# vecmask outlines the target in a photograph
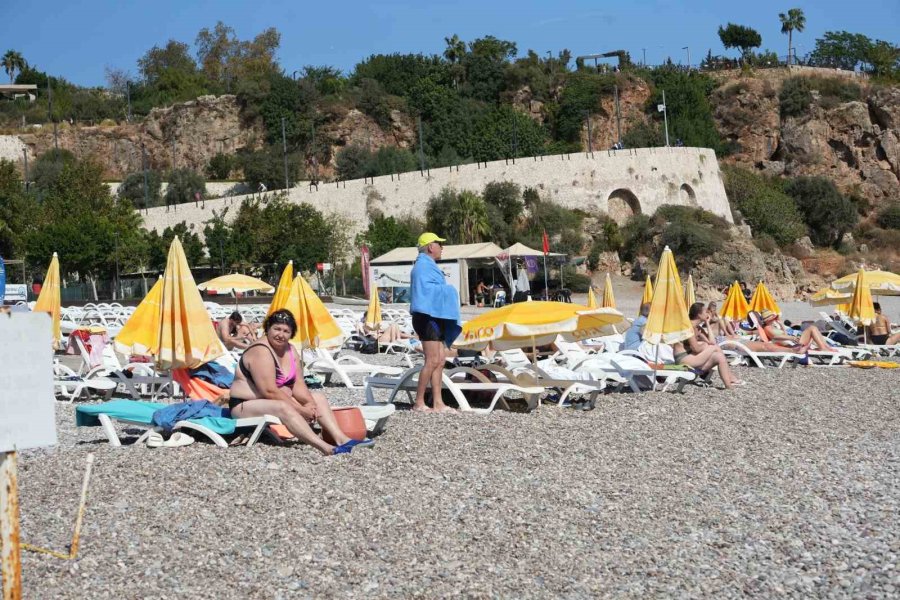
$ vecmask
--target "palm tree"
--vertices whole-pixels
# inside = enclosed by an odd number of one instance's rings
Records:
[[[803,31],[805,27],[805,16],[801,8],[793,8],[788,10],[787,14],[783,13],[779,13],[779,17],[782,24],[781,32],[788,34],[789,38],[788,53],[788,65],[792,64],[792,32],[795,30],[799,32]]]
[[[463,244],[477,243],[482,241],[484,237],[490,233],[490,226],[484,201],[476,194],[467,190],[459,193],[457,201],[458,203],[451,215],[451,222],[455,223],[458,228],[459,242]]]
[[[456,63],[460,61],[466,53],[466,47],[465,42],[461,40],[457,34],[455,34],[449,38],[445,38],[445,43],[448,45],[443,54],[443,56],[451,63]]]
[[[17,71],[21,72],[27,67],[27,63],[19,52],[12,50],[8,50],[3,56],[0,62],[10,79],[11,85],[14,81],[14,76]]]

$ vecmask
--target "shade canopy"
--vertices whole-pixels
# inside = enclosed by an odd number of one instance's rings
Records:
[[[274,292],[275,288],[266,282],[256,278],[241,274],[229,274],[212,279],[197,286],[198,290],[212,291],[219,293],[233,293],[253,291],[260,291],[266,293],[270,293]]]
[[[464,324],[461,333],[453,345],[458,348],[481,349],[490,344],[498,350],[546,345],[554,342],[558,335],[569,341],[577,341],[614,333],[612,326],[625,320],[621,312],[608,308],[587,310],[582,306],[570,303],[531,301],[512,304],[504,307],[488,311]]]
[[[161,305],[164,285],[162,276],[160,276],[149,292],[136,308],[124,325],[114,340],[116,350],[125,355],[154,356],[158,353],[159,343],[159,334],[161,319]]]
[[[616,308],[616,303],[613,291],[610,274],[607,272],[605,280],[602,302],[601,306],[604,308]]]
[[[759,281],[754,291],[749,304],[749,311],[761,312],[764,310],[769,310],[776,314],[781,314],[780,308],[765,285],[763,281]]]
[[[656,277],[655,288],[647,323],[643,333],[643,339],[653,344],[670,344],[682,341],[692,336],[694,332],[684,300],[683,289],[671,250],[666,246],[660,259],[660,267]]]
[[[333,317],[302,275],[298,275],[294,280],[285,308],[291,312],[297,321],[298,327],[297,332],[290,342],[302,348],[313,347],[333,347],[340,346],[343,342],[344,337],[342,331]]]
[[[491,242],[484,243],[451,245],[444,245],[441,260],[450,260],[483,258],[492,259],[503,253],[502,249],[497,245]],[[380,264],[414,262],[419,254],[417,247],[401,247],[392,250],[371,260],[371,264]]]
[[[61,294],[60,273],[58,255],[54,251],[38,298],[32,310],[36,312],[45,312],[50,315],[52,322],[52,348],[59,349],[61,340]]]
[[[224,354],[224,348],[217,335],[190,270],[179,238],[176,236],[171,243],[164,275],[160,312],[159,338],[156,365],[162,369],[196,368]]]
[[[749,311],[749,305],[738,282],[734,281],[730,288],[719,312],[720,315],[733,321],[740,321],[746,318]]]
[[[511,257],[530,257],[528,256],[537,257],[545,255],[541,250],[536,250],[517,242],[503,251]],[[559,253],[549,252],[546,256],[564,256],[563,254]]]
[[[274,295],[267,312],[267,316],[276,311],[284,307],[290,294],[294,276],[293,262],[291,259],[285,267],[279,280],[278,286],[276,287]]]

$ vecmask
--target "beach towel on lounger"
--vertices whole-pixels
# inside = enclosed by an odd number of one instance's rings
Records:
[[[152,423],[166,432],[171,432],[177,422],[185,420],[196,420],[206,418],[218,419],[224,418],[230,421],[230,411],[226,408],[213,404],[206,400],[185,402],[169,405],[154,412],[152,416]]]
[[[103,414],[109,415],[113,420],[124,420],[142,424],[148,427],[153,427],[153,413],[170,405],[162,403],[118,399],[99,404],[77,406],[76,411],[76,426],[101,426],[98,415]],[[211,430],[220,435],[232,435],[235,430],[235,422],[232,418],[212,417],[204,417],[190,420]]]

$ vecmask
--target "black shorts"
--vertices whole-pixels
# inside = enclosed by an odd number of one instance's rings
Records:
[[[885,345],[889,336],[886,334],[881,335],[870,335],[870,339],[873,345]]]
[[[412,325],[421,342],[425,342],[436,341],[443,342],[445,334],[443,322],[426,314],[417,312],[412,312]]]

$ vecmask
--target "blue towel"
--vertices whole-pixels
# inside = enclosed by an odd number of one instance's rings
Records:
[[[152,423],[166,432],[171,432],[178,421],[189,420],[198,420],[206,418],[215,419],[224,419],[232,422],[231,426],[233,431],[234,426],[228,409],[216,405],[204,400],[185,402],[166,406],[154,412],[152,416]]]
[[[76,426],[101,426],[97,415],[106,414],[112,418],[126,420],[150,426],[154,426],[153,417],[156,412],[174,405],[152,402],[118,399],[94,405],[81,405],[76,408]],[[201,418],[191,418],[191,422],[201,425],[221,435],[229,435],[235,432],[235,420],[230,418],[206,416]]]
[[[458,336],[461,331],[461,320],[459,296],[455,288],[446,282],[445,276],[431,257],[424,253],[420,253],[411,272],[411,299],[410,312],[416,312],[428,315],[443,322],[445,337],[444,342],[449,347]]]
[[[190,371],[191,377],[195,377],[207,382],[220,388],[227,389],[231,387],[235,376],[234,372],[230,371],[224,366],[214,361],[205,364],[197,368]]]

